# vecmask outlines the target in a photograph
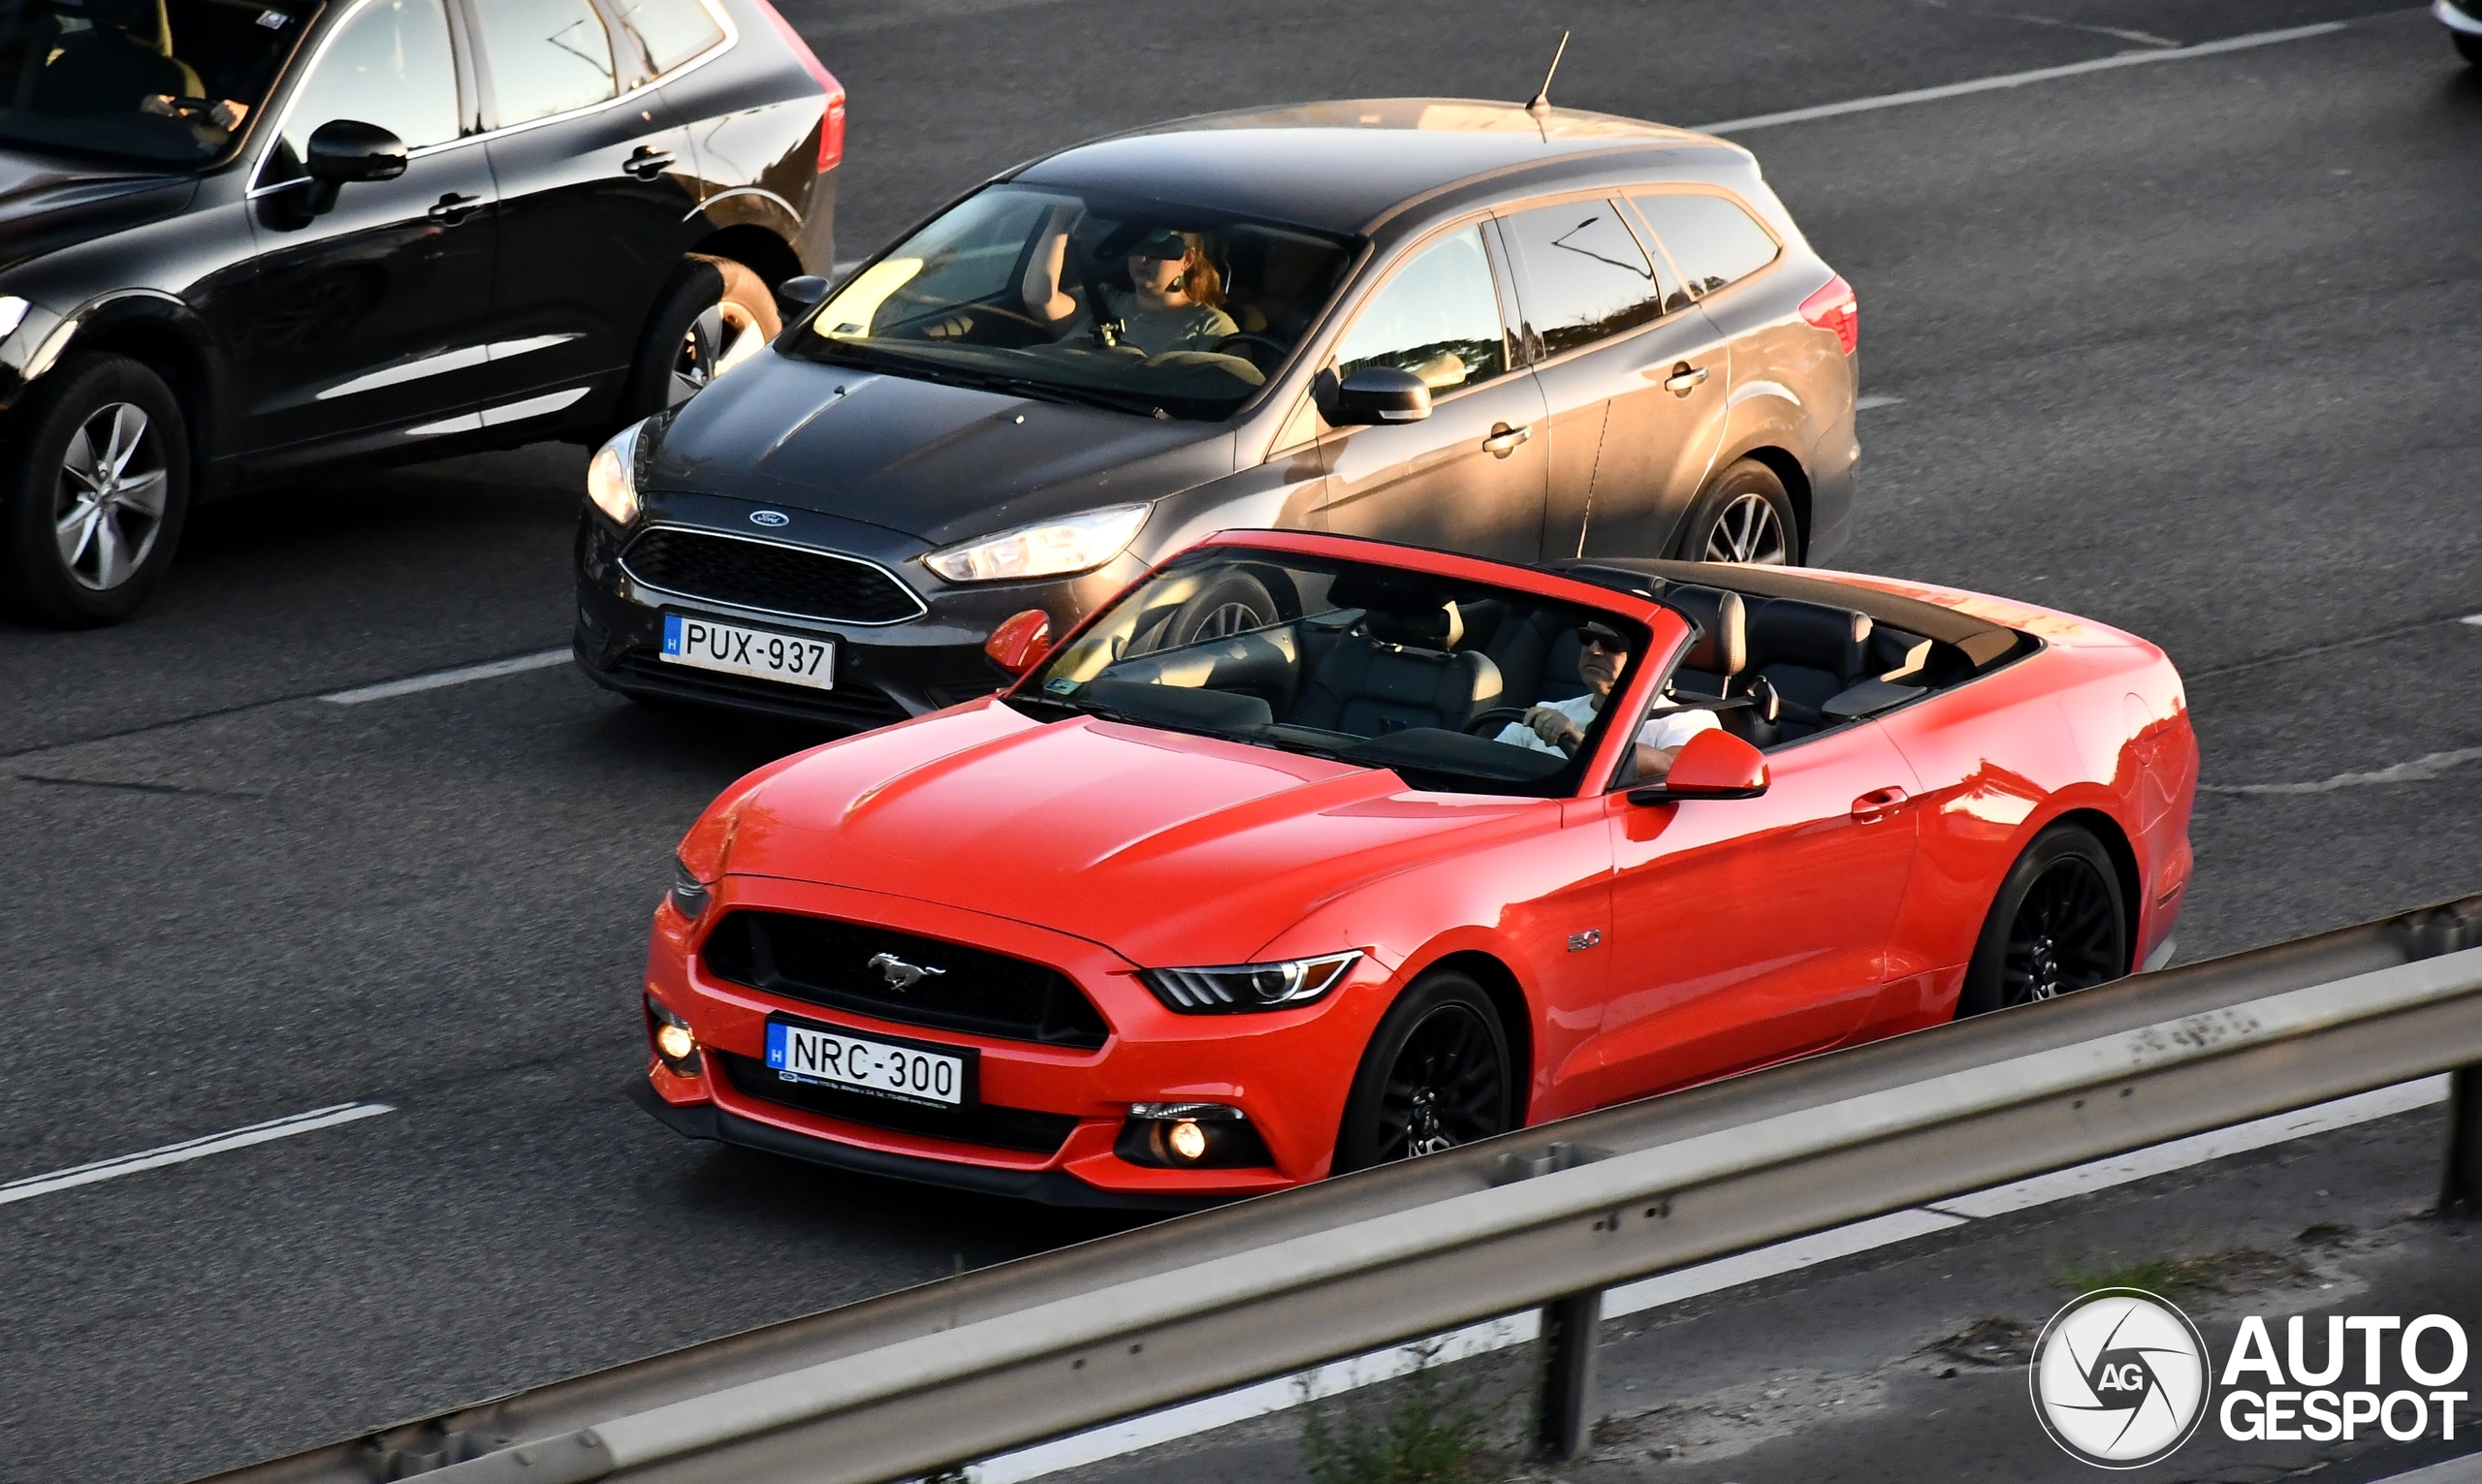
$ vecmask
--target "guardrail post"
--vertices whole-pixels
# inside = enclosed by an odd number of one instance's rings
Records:
[[[2449,1129],[2448,1153],[2439,1209],[2442,1216],[2470,1218],[2482,1215],[2482,1066],[2468,1066],[2452,1072],[2448,1108]]]
[[[1541,1338],[1545,1360],[1538,1439],[1545,1456],[1560,1461],[1573,1461],[1584,1455],[1590,1445],[1596,1386],[1595,1374],[1603,1295],[1599,1289],[1557,1298],[1543,1309]]]

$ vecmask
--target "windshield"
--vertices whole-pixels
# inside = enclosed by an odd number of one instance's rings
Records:
[[[1080,712],[1395,771],[1418,789],[1553,797],[1575,793],[1605,728],[1604,698],[1625,692],[1650,633],[1623,616],[1496,587],[1373,564],[1217,548],[1179,559],[1128,592],[1010,692],[1009,704],[1041,720]]]
[[[222,154],[259,106],[319,6],[307,0],[0,0],[0,142],[175,164],[202,163]]]
[[[1140,415],[1217,420],[1229,416],[1282,364],[1335,293],[1352,258],[1352,244],[1325,235],[1206,209],[1053,189],[998,185],[947,211],[845,285],[788,346],[796,354],[904,374],[1109,406]]]

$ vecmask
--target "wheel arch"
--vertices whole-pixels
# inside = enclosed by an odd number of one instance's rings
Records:
[[[1783,485],[1795,514],[1800,562],[1807,563],[1814,526],[1812,487],[1804,466],[1791,451],[1771,443],[1761,443],[1720,462],[1723,469],[1745,458],[1766,466]]]
[[[215,492],[210,480],[213,459],[224,445],[219,418],[224,410],[215,398],[214,360],[197,331],[181,323],[175,312],[150,312],[144,307],[117,311],[110,304],[80,327],[63,359],[88,354],[118,355],[138,363],[164,380],[181,408],[188,441],[193,503]]]
[[[737,222],[706,235],[688,249],[689,254],[730,259],[753,270],[771,289],[805,271],[797,252],[782,237],[766,226],[751,222]]]
[[[2035,837],[2028,837],[2025,849],[2039,834],[2069,824],[2083,828],[2099,841],[2113,864],[2122,897],[2124,924],[2132,972],[2141,950],[2147,904],[2143,877],[2133,844],[2119,820],[2101,808],[2077,806],[2047,820]]]
[[[1531,1005],[1514,972],[1501,959],[1479,949],[1454,950],[1421,965],[1420,969],[1405,981],[1408,986],[1423,976],[1444,969],[1463,973],[1481,987],[1501,1019],[1503,1031],[1509,1041],[1517,1103],[1513,1126],[1525,1126],[1535,1082]]]

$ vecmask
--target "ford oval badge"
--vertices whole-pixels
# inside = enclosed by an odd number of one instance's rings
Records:
[[[749,519],[753,524],[769,528],[779,528],[789,524],[789,517],[776,510],[761,510],[750,513]]]

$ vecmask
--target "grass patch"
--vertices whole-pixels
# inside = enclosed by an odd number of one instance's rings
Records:
[[[2069,1270],[2059,1277],[2057,1285],[2080,1292],[2117,1287],[2138,1289],[2167,1298],[2254,1291],[2314,1276],[2294,1258],[2254,1248],[2235,1248],[2205,1256],[2150,1258],[2115,1267]]]
[[[1301,1445],[1305,1471],[1313,1484],[1482,1484],[1504,1477],[1511,1461],[1503,1437],[1511,1398],[1486,1399],[1482,1391],[1489,1377],[1473,1367],[1465,1376],[1451,1381],[1438,1362],[1442,1342],[1419,1348],[1416,1367],[1401,1380],[1319,1401],[1306,1396]]]

